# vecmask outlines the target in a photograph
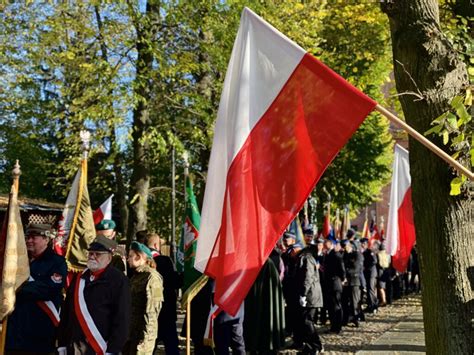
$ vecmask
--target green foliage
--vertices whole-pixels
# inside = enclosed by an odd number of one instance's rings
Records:
[[[452,157],[460,161],[465,166],[469,168],[474,165],[474,136],[473,132],[474,124],[470,112],[472,108],[472,94],[470,89],[467,89],[465,95],[461,96],[455,96],[450,103],[450,109],[432,121],[433,127],[426,131],[424,135],[429,135],[433,134],[442,137],[443,144],[449,146],[452,152]],[[467,180],[464,176],[453,178],[451,185],[451,195],[459,195],[463,190],[467,189]]]

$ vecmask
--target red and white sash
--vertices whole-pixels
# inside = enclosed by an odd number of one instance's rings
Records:
[[[59,326],[60,319],[60,315],[53,302],[51,301],[42,301],[42,300],[36,302],[39,307],[43,310],[50,319],[55,327]],[[29,281],[34,281],[34,279],[30,274]]]
[[[83,273],[77,276],[75,289],[74,296],[74,302],[75,312],[82,330],[86,336],[87,340],[95,352],[99,355],[103,355],[106,353],[107,345],[106,341],[103,338],[96,326],[88,310],[87,305],[84,298],[84,294],[85,280],[81,276],[89,269],[85,269]]]

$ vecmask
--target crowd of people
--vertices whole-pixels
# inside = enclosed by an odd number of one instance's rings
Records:
[[[27,227],[25,236],[30,262],[30,278],[17,291],[15,311],[8,317],[5,353],[10,355],[83,354],[154,354],[159,341],[163,341],[166,354],[179,354],[177,326],[177,294],[181,283],[171,258],[160,253],[160,239],[158,234],[139,232],[129,248],[125,264],[123,255],[118,255],[114,220],[104,220],[96,226],[96,238],[88,249],[87,269],[80,271],[69,271],[65,258],[55,254],[50,244],[53,233],[52,225],[32,224]],[[304,228],[305,246],[299,244],[294,234],[286,231],[262,269],[254,285],[235,317],[221,311],[214,320],[214,351],[204,340],[204,332],[212,304],[213,283],[211,279],[192,302],[192,337],[195,354],[242,354],[274,354],[283,348],[293,348],[304,354],[316,354],[324,350],[317,331],[329,322],[329,332],[339,333],[344,326],[358,327],[368,313],[373,313],[404,293],[419,291],[419,276],[416,249],[411,253],[410,273],[399,274],[392,267],[383,242],[369,243],[367,239],[358,239],[351,228],[343,240],[318,238],[311,227]],[[293,338],[290,344],[285,341],[289,337]]]

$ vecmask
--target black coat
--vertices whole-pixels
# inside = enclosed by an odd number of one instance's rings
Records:
[[[341,253],[337,252],[333,249],[326,254],[324,269],[326,284],[329,290],[342,292],[342,281],[346,278],[346,273],[343,261],[343,257]]]
[[[76,286],[77,277],[81,276],[85,281],[84,296],[87,307],[96,326],[104,339],[107,343],[107,352],[116,353],[121,352],[124,345],[127,340],[129,333],[131,302],[131,297],[129,281],[123,273],[110,264],[101,275],[93,281],[90,281],[90,271],[88,270],[83,274],[77,274],[74,278],[68,290],[65,302],[61,312],[61,321],[59,327],[59,332],[58,343],[59,347],[68,347],[68,352],[77,349],[77,344],[86,344],[86,339],[78,321],[74,307],[74,293]],[[83,354],[93,354],[92,349],[87,344],[87,350],[78,353]]]
[[[175,269],[172,259],[168,256],[162,255],[154,256],[154,260],[157,266],[157,270],[163,278],[163,288],[164,302],[163,302],[159,317],[159,325],[170,322],[176,322],[177,318],[176,301],[177,303],[177,290],[180,286],[179,277]]]
[[[377,257],[375,253],[371,250],[370,249],[366,249],[363,253],[363,257],[364,261],[363,263],[364,269],[364,274],[366,279],[369,278],[376,278],[377,276]]]
[[[302,250],[299,256],[299,261],[297,271],[298,286],[299,290],[298,295],[300,297],[306,297],[307,304],[306,307],[311,308],[323,307],[323,299],[318,268],[316,259],[317,255],[317,251],[315,246],[311,245]]]
[[[8,319],[6,346],[6,350],[19,350],[35,352],[53,352],[55,348],[56,329],[51,320],[36,302],[40,300],[45,301],[52,301],[58,310],[62,300],[62,290],[65,284],[67,273],[67,266],[64,258],[55,254],[52,249],[48,248],[43,254],[30,263],[30,273],[34,281],[27,281],[17,290],[15,309]]]
[[[361,286],[360,273],[362,269],[362,254],[355,250],[349,253],[345,253],[343,258],[346,272],[347,281],[349,286]]]

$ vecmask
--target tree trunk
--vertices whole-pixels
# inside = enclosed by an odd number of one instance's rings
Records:
[[[474,233],[472,201],[468,193],[458,196],[449,196],[450,182],[454,172],[440,159],[414,140],[410,138],[410,165],[412,181],[412,194],[418,249],[420,253],[424,320],[427,354],[474,354],[473,320],[474,316]],[[430,128],[431,121],[447,110],[451,99],[462,91],[468,83],[466,68],[440,30],[438,2],[434,0],[396,0],[382,3],[382,9],[390,18],[396,86],[399,93],[403,94],[400,98],[407,123],[422,133]],[[424,98],[420,99],[409,92],[420,93]]]
[[[131,178],[130,191],[129,196],[130,200],[129,215],[129,221],[127,235],[127,239],[129,243],[133,240],[136,232],[147,229],[147,202],[149,193],[150,175],[150,165],[148,159],[149,146],[146,135],[148,127],[151,125],[149,110],[149,104],[151,96],[150,82],[154,56],[152,51],[154,38],[156,33],[157,23],[156,19],[159,17],[159,1],[151,0],[146,3],[146,12],[141,16],[134,17],[134,23],[137,35],[136,41],[137,57],[136,65],[135,92],[137,103],[133,113],[133,129],[132,133],[133,145],[133,170]]]

